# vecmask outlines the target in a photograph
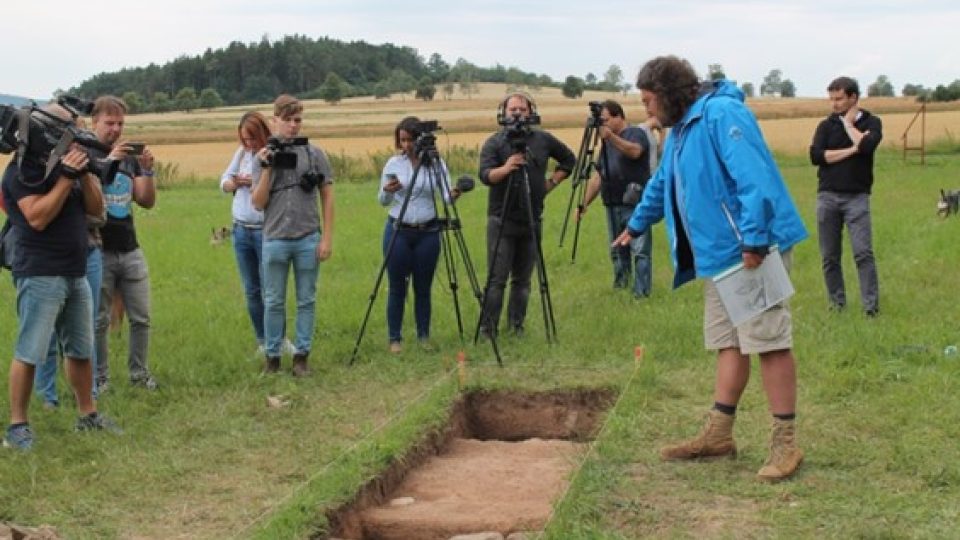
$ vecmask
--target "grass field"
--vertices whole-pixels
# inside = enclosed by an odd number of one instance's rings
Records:
[[[960,219],[939,220],[934,213],[939,188],[960,188],[960,153],[948,143],[921,168],[887,147],[879,153],[873,211],[883,314],[874,321],[860,315],[854,267],[848,249],[844,261],[851,307],[845,314],[827,313],[814,229],[815,171],[804,156],[785,152],[777,158],[812,237],[797,248],[792,276],[798,292],[792,301],[799,374],[799,440],[808,457],[796,480],[771,487],[752,479],[766,455],[768,414],[757,380],[750,383],[738,416],[739,459],[712,463],[661,464],[656,455],[658,446],[696,431],[711,399],[712,356],[701,349],[701,285],[668,290],[672,274],[662,225],[655,228],[653,297],[640,302],[612,290],[603,224],[595,211],[584,224],[577,263],[570,264],[570,244],[559,250],[557,240],[569,191],[566,185],[547,201],[544,248],[561,342],[551,347],[544,342],[537,294],[533,295],[525,339],[503,339],[505,367],[498,369],[487,346],[467,346],[470,388],[534,389],[617,386],[622,396],[545,532],[548,538],[722,537],[727,538],[943,538],[955,536],[960,517],[960,395],[957,391],[960,356],[944,356],[944,347],[960,343],[955,295]],[[126,335],[112,338],[111,363],[116,383],[100,405],[126,428],[123,437],[73,434],[74,411],[61,378],[62,410],[43,411],[35,399],[31,411],[38,444],[30,455],[0,452],[0,521],[53,525],[65,538],[296,538],[322,532],[324,510],[335,507],[433,425],[438,425],[458,391],[450,364],[460,346],[448,288],[440,272],[434,288],[434,337],[441,351],[426,355],[411,349],[398,359],[385,352],[384,290],[380,292],[357,365],[346,366],[378,267],[383,215],[373,183],[337,183],[337,223],[333,258],[321,267],[313,378],[261,377],[231,248],[209,244],[210,228],[229,224],[229,198],[217,192],[215,178],[233,146],[226,142],[217,167],[197,175],[198,181],[161,191],[156,209],[136,212],[138,232],[150,265],[154,309],[150,360],[163,388],[149,394],[124,386]],[[483,277],[484,188],[460,201],[469,250]],[[16,329],[13,287],[0,287],[0,350],[11,351]],[[479,312],[468,294],[460,294],[469,333]],[[635,368],[632,355],[636,345],[646,346],[645,360]],[[268,395],[288,398],[287,408],[267,407]],[[8,365],[0,361],[0,393],[6,394]],[[813,129],[809,128],[793,136],[806,141]],[[409,312],[405,332],[413,338]]]

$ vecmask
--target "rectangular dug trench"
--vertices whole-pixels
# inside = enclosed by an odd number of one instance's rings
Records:
[[[403,457],[362,488],[354,500],[329,514],[333,538],[357,540],[446,539],[461,534],[498,532],[506,536],[511,533],[540,531],[549,517],[554,501],[563,493],[580,456],[600,428],[604,414],[614,402],[617,393],[611,388],[537,393],[522,393],[503,391],[477,391],[466,394],[454,404],[448,425],[429,434]]]

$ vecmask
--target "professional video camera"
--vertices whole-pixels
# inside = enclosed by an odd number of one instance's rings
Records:
[[[281,138],[273,136],[268,138],[266,146],[269,151],[269,155],[267,159],[268,165],[276,169],[294,169],[297,165],[297,154],[291,148],[298,146],[306,146],[308,143],[308,137]]]
[[[588,121],[588,125],[592,127],[598,127],[603,124],[603,120],[601,118],[601,114],[603,107],[601,102],[595,101],[590,101],[588,104],[590,111],[591,115]]]
[[[427,151],[427,157],[432,157],[431,154],[435,154],[436,148],[436,137],[435,132],[441,129],[437,120],[430,120],[428,121],[421,121],[416,123],[415,128],[416,132],[419,133],[414,144],[414,152],[418,155],[424,155],[424,151]]]
[[[540,117],[536,114],[531,114],[525,117],[518,114],[511,116],[505,116],[499,120],[499,124],[504,128],[504,132],[512,148],[516,152],[524,152],[526,149],[526,138],[532,131],[532,126],[540,125]]]
[[[41,181],[47,178],[70,148],[71,143],[76,143],[88,154],[89,160],[86,168],[78,173],[90,172],[98,176],[103,184],[113,183],[120,161],[98,157],[89,152],[94,149],[106,154],[113,149],[108,145],[101,143],[93,132],[78,128],[75,122],[80,114],[89,115],[93,107],[92,103],[70,96],[61,96],[56,103],[68,111],[70,118],[63,118],[39,107],[34,103],[18,108],[8,105],[0,105],[0,154],[17,153],[18,160],[45,166],[45,174]]]

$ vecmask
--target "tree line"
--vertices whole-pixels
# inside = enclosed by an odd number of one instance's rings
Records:
[[[324,37],[317,39],[302,35],[290,35],[273,42],[266,35],[257,43],[232,42],[226,48],[210,49],[196,56],[184,55],[162,65],[154,64],[98,74],[69,89],[69,93],[89,98],[105,94],[122,95],[135,112],[180,110],[268,102],[281,92],[291,93],[307,99],[322,98],[334,103],[345,97],[364,95],[388,97],[392,94],[414,92],[419,99],[433,99],[438,85],[448,98],[458,89],[469,97],[476,93],[478,82],[500,82],[537,88],[554,84],[550,77],[499,65],[483,68],[460,57],[452,66],[436,53],[425,60],[414,48],[390,44],[375,45],[360,41],[345,42]]]
[[[619,66],[612,65],[599,77],[591,72],[582,77],[569,74],[561,84],[547,76],[500,65],[482,68],[460,57],[451,66],[437,52],[424,59],[415,48],[388,43],[375,45],[360,41],[346,42],[325,37],[317,39],[295,34],[273,42],[266,35],[255,43],[231,42],[226,48],[208,49],[202,54],[193,56],[184,55],[162,65],[156,64],[97,74],[67,92],[89,98],[105,94],[121,95],[133,112],[164,112],[174,110],[210,109],[222,106],[269,102],[280,93],[291,93],[306,99],[321,99],[333,104],[351,96],[371,96],[387,98],[394,94],[405,96],[412,92],[417,99],[433,100],[438,92],[447,100],[458,90],[469,98],[476,93],[480,82],[504,83],[508,90],[527,88],[535,92],[544,87],[559,87],[566,98],[577,99],[587,90],[627,93],[633,87]],[[796,85],[779,69],[771,69],[757,89],[750,81],[738,85],[747,97],[762,96],[796,97]],[[905,96],[916,96],[919,101],[948,101],[960,99],[959,79],[950,84],[928,89],[916,84],[905,84],[901,93]],[[866,96],[895,96],[894,88],[887,75],[881,75],[866,88]],[[728,78],[721,64],[709,64],[706,78],[713,80]]]

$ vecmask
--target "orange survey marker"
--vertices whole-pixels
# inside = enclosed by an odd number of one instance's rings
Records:
[[[638,365],[642,362],[645,351],[643,346],[636,346],[634,350],[635,364]]]
[[[459,351],[457,355],[458,373],[459,381],[459,385],[461,390],[465,387],[466,383],[467,376],[466,369],[466,357],[464,351]]]

